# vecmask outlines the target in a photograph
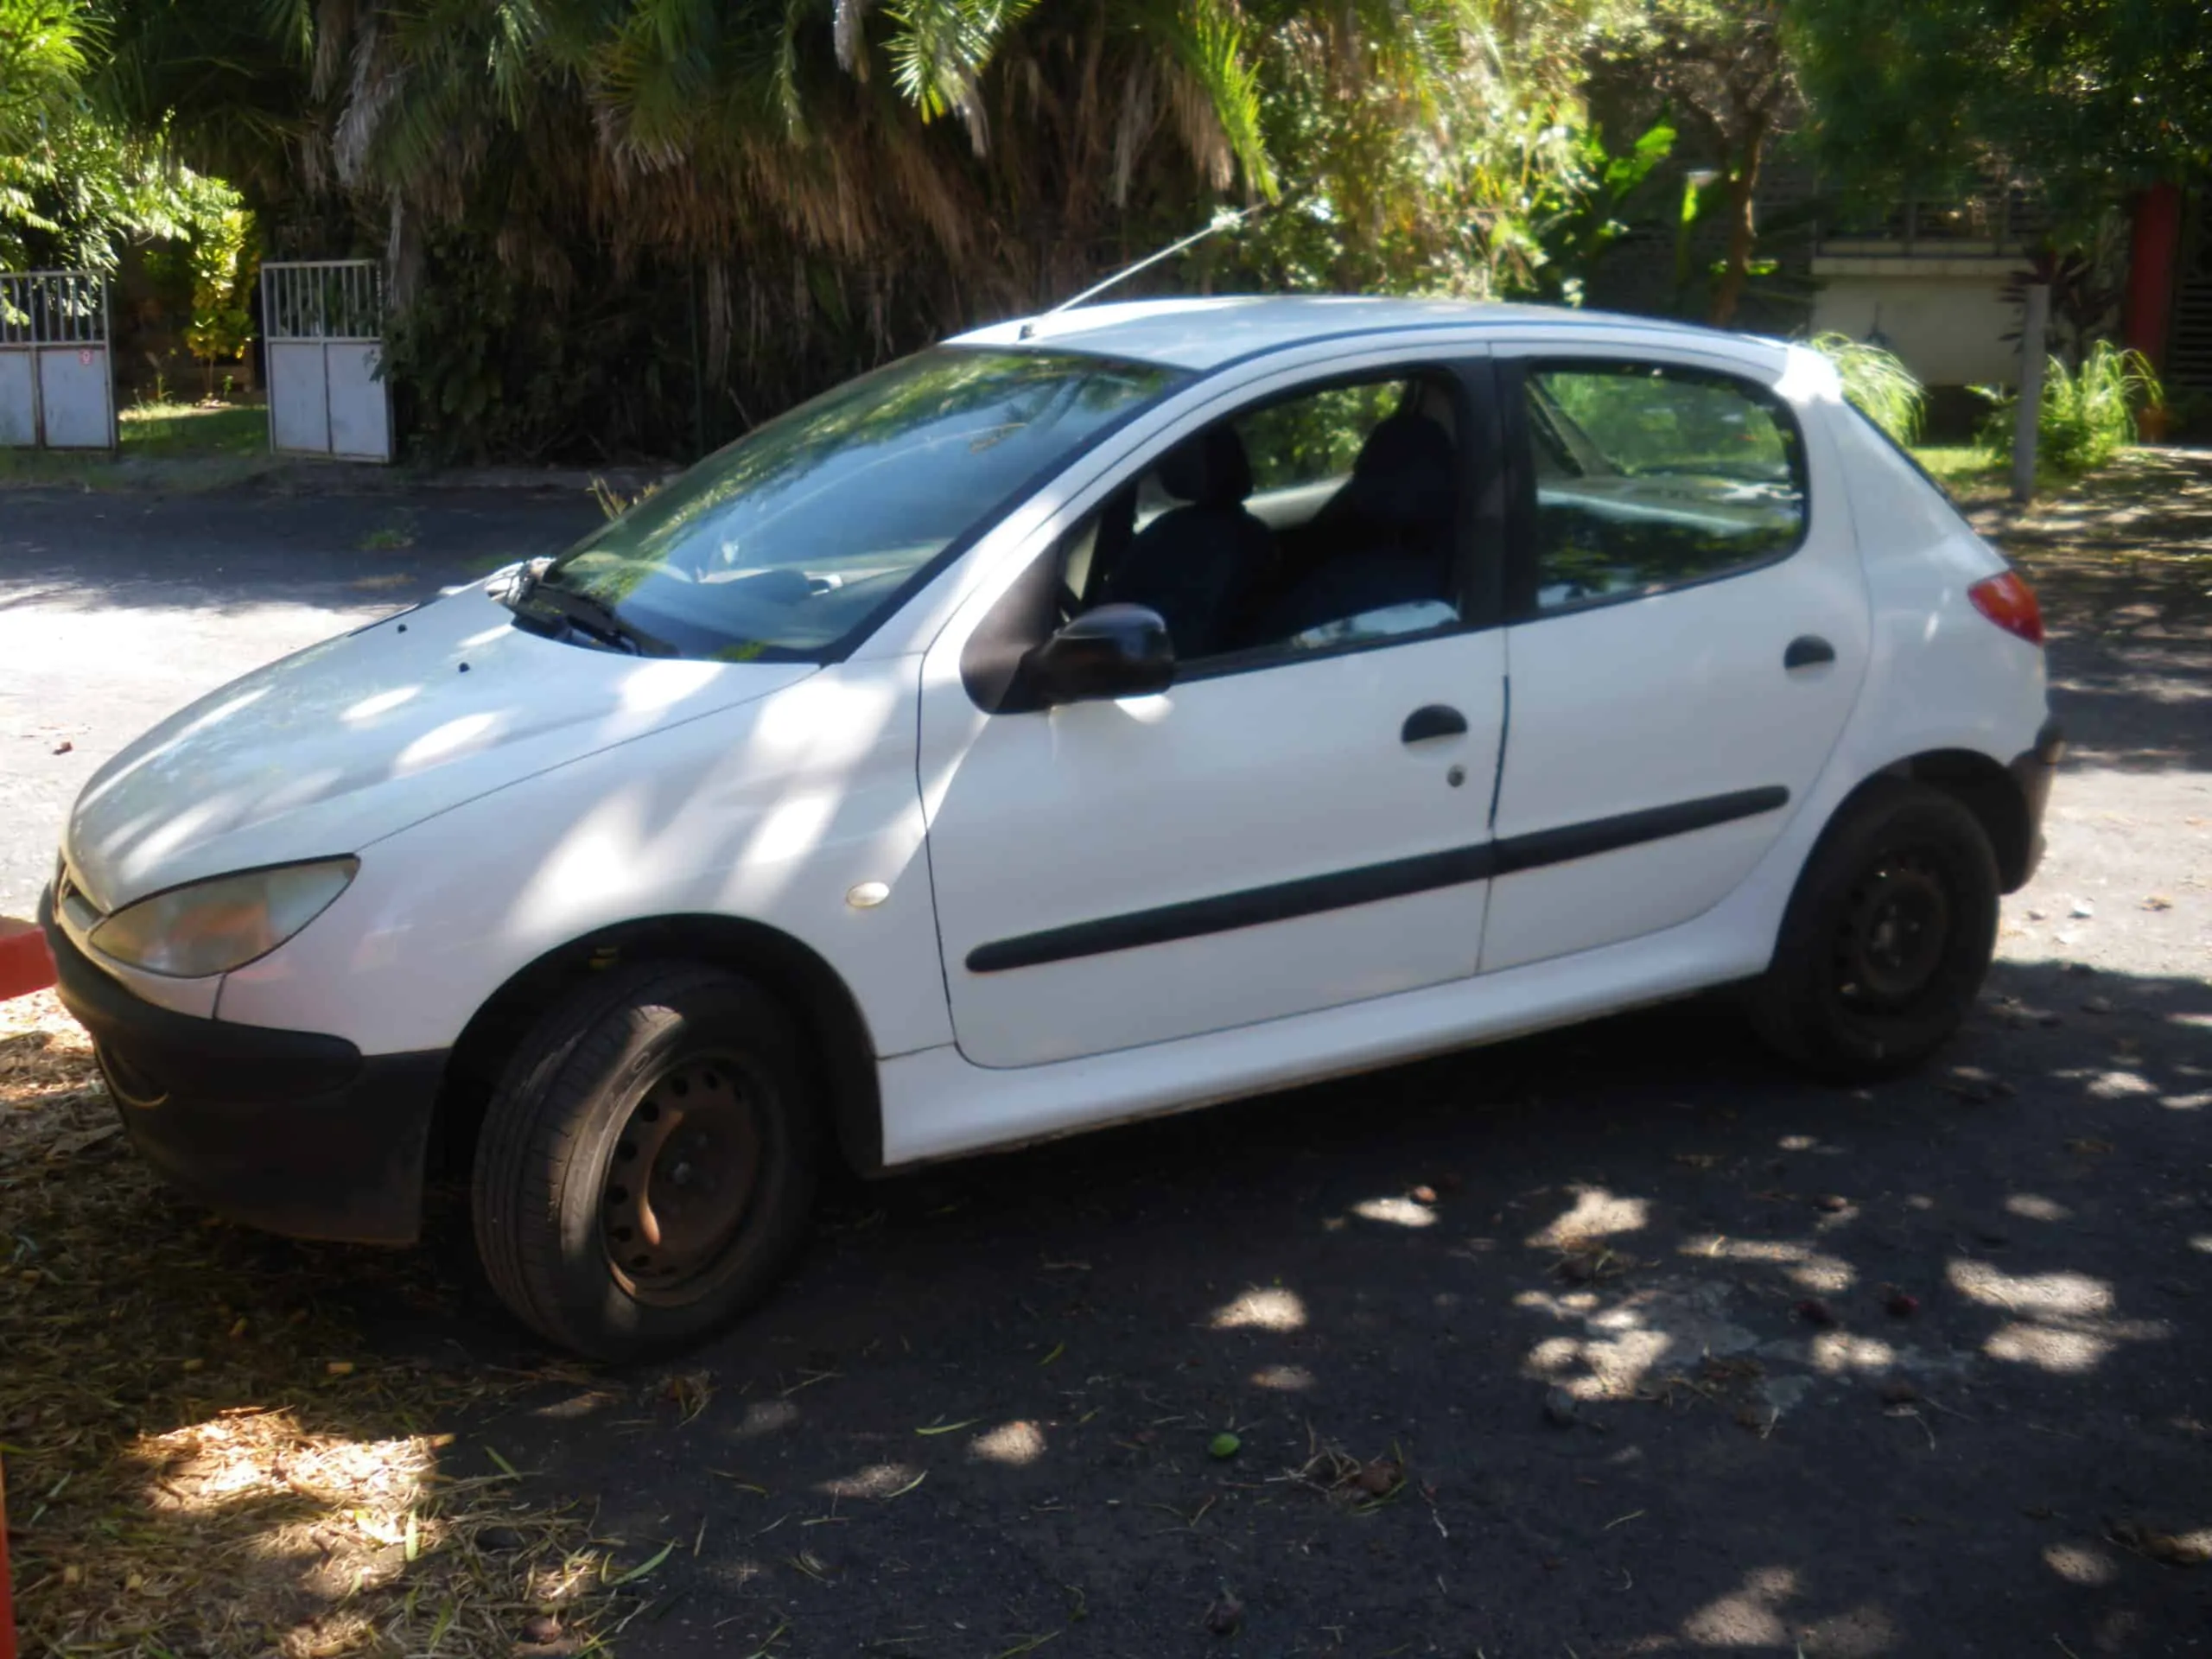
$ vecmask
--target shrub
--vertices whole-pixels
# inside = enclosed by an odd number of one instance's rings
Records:
[[[2107,465],[2120,448],[2138,438],[2137,416],[2141,410],[2164,404],[2164,390],[2152,365],[2141,353],[2101,340],[2091,347],[2079,369],[2070,372],[2056,356],[2048,360],[2037,418],[2038,463],[2064,474],[2088,471]],[[2012,454],[2018,395],[2009,389],[1976,386],[1974,390],[1992,404],[1978,435],[1985,451],[2001,462]]]
[[[1923,385],[1895,354],[1886,349],[1831,331],[1814,336],[1808,343],[1839,371],[1845,397],[1900,445],[1910,445],[1918,440],[1927,400]]]

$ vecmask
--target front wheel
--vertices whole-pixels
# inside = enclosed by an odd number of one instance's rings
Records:
[[[1864,1080],[1897,1074],[1921,1062],[1956,1032],[1974,1002],[1994,953],[2000,880],[1989,838],[1974,815],[1955,798],[1923,785],[1884,778],[1855,795],[1822,836],[1802,874],[1784,919],[1770,968],[1750,995],[1751,1012],[1763,1036],[1787,1057],[1840,1080]]]
[[[645,963],[608,969],[550,1009],[520,1046],[491,1103],[474,1161],[472,1202],[478,1249],[491,1282],[517,1316],[549,1339],[593,1357],[619,1361],[681,1348],[700,1340],[759,1300],[779,1277],[804,1236],[815,1185],[817,1146],[797,1033],[781,1007],[747,979],[694,963]]]

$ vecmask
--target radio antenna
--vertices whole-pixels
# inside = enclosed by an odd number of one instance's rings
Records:
[[[1208,226],[1116,271],[1102,281],[1051,308],[1044,315],[1053,315],[1084,304],[1146,270],[1179,253],[1213,235],[1236,226],[1265,209],[1270,203],[1261,201],[1238,211],[1217,213]]]

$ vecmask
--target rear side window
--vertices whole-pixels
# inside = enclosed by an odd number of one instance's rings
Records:
[[[1530,364],[1523,375],[1523,410],[1535,496],[1532,569],[1521,583],[1521,613],[1538,614],[1638,596],[1747,570],[1785,556],[1802,543],[1808,521],[1802,437],[1786,405],[1761,386],[1723,374],[1657,364],[1580,360]]]

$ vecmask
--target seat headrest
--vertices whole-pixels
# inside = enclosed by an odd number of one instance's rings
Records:
[[[1363,512],[1404,524],[1433,524],[1449,517],[1455,497],[1458,458],[1452,440],[1438,422],[1415,411],[1394,415],[1372,430],[1354,464],[1351,486]]]
[[[1215,426],[1181,442],[1160,458],[1155,471],[1166,491],[1181,500],[1202,505],[1217,506],[1240,504],[1252,493],[1253,480],[1246,450],[1234,429],[1226,424]]]

